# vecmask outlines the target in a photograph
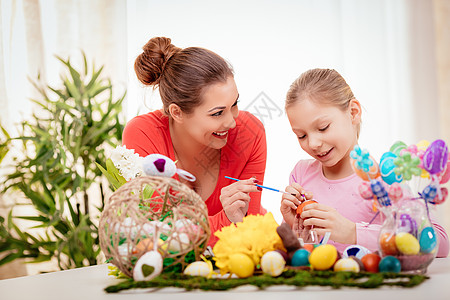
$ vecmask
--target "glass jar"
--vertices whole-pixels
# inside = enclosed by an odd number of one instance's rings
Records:
[[[437,234],[430,220],[428,210],[423,199],[412,198],[400,199],[394,206],[381,207],[380,209],[385,216],[385,220],[380,231],[379,238],[379,249],[382,257],[390,255],[396,257],[400,262],[402,272],[421,273],[425,273],[428,266],[436,256],[438,245],[438,241]]]

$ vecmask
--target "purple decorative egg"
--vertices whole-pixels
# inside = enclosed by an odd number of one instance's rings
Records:
[[[427,149],[423,157],[423,168],[431,174],[436,174],[442,171],[445,167],[447,163],[448,155],[448,148],[446,144],[443,140],[438,139],[433,142]]]

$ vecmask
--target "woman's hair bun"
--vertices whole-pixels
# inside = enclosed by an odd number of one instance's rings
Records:
[[[143,48],[143,52],[136,59],[134,67],[138,78],[144,85],[157,85],[168,61],[173,55],[181,50],[181,49],[171,44],[171,39],[164,37],[154,37],[145,44]]]

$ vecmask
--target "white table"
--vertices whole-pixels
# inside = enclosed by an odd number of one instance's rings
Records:
[[[217,292],[192,291],[188,292],[177,288],[166,288],[158,290],[144,289],[127,290],[117,294],[109,294],[103,291],[105,287],[120,282],[113,277],[108,276],[108,265],[102,265],[38,275],[22,277],[12,279],[0,280],[0,300],[12,300],[16,299],[25,300],[49,300],[56,299],[60,300],[71,299],[82,300],[93,299],[97,300],[108,299],[192,299],[199,300],[204,299],[213,300],[228,299],[237,300],[242,299],[249,300],[254,299],[263,300],[268,299],[293,300],[304,299],[308,300],[321,299],[333,300],[340,299],[378,300],[421,299],[431,300],[438,299],[450,299],[450,258],[440,258],[433,261],[428,270],[428,275],[432,278],[413,288],[385,287],[375,289],[343,288],[334,290],[330,288],[313,286],[300,289],[287,286],[272,286],[261,292],[254,286],[244,286],[233,290]]]

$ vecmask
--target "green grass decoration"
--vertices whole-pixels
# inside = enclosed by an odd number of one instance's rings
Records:
[[[358,273],[350,272],[316,271],[294,270],[287,270],[278,277],[273,277],[264,274],[241,279],[236,278],[219,280],[195,276],[191,276],[180,273],[164,273],[150,281],[143,281],[139,282],[128,279],[116,285],[109,286],[104,290],[109,293],[116,293],[125,290],[140,288],[155,288],[174,287],[183,288],[188,291],[192,290],[219,291],[223,291],[246,285],[253,285],[261,289],[274,285],[283,285],[300,287],[311,286],[329,286],[336,289],[343,287],[355,287],[367,289],[377,288],[381,286],[389,286],[412,287],[417,286],[429,278],[429,276],[413,274],[391,273],[374,273],[362,272]]]

